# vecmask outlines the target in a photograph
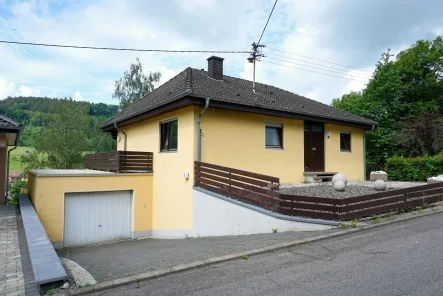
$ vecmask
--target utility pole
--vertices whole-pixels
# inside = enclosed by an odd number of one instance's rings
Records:
[[[265,47],[265,45],[259,44],[254,42],[253,44],[252,42],[252,51],[250,57],[248,58],[248,62],[251,63],[253,63],[253,93],[255,93],[255,77],[256,67],[256,63],[257,59],[259,62],[263,56],[264,58],[264,54],[263,54],[260,49],[264,47]]]

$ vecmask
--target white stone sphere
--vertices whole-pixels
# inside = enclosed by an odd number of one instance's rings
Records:
[[[341,192],[345,190],[346,185],[342,180],[338,180],[333,184],[334,188],[336,191],[340,191]]]
[[[332,179],[332,183],[333,185],[338,181],[342,181],[345,185],[347,184],[347,180],[346,176],[345,176],[341,174],[337,174],[335,175],[334,175]]]
[[[375,190],[380,191],[384,191],[386,188],[386,182],[385,182],[382,180],[379,180],[375,181],[373,186]]]

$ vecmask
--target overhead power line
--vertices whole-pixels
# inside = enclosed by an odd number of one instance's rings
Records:
[[[350,68],[366,72],[367,72],[371,74],[373,73],[371,71],[355,67],[345,65],[328,61],[311,57],[294,53],[273,48],[269,47],[266,47],[269,49],[285,53],[289,54],[306,58],[314,60],[321,61],[327,63],[336,65],[348,68]]]
[[[266,57],[271,58],[274,56],[284,58],[287,63],[286,59],[287,60],[291,60],[300,62],[306,64],[301,64],[293,62],[290,62],[296,64],[309,67],[312,67],[312,65],[321,66],[319,67],[328,68],[323,70],[331,69],[341,71],[352,71],[346,69],[328,66],[319,63],[315,63],[299,59],[293,58],[287,56],[275,54],[274,53],[266,52]],[[354,73],[351,75],[355,75],[362,76],[362,78],[372,78],[372,76],[367,74],[365,74],[358,72],[359,73]],[[271,55],[271,57],[268,56]],[[344,73],[347,74],[349,73]]]
[[[300,70],[314,73],[323,75],[328,76],[344,79],[348,80],[352,80],[361,82],[365,83],[366,81],[355,79],[345,77],[341,76],[332,75],[330,74],[313,71],[301,68],[295,67],[288,65],[276,63],[268,61],[263,61],[264,63],[275,64],[273,65],[283,66],[285,67],[292,68]]]
[[[268,24],[273,12],[275,7],[277,3],[277,0],[276,0],[272,9],[269,16],[264,28],[260,37],[257,43],[258,44],[260,44],[260,42],[266,29]]]
[[[237,54],[241,54],[250,53],[250,51],[231,51],[209,50],[178,50],[156,49],[147,49],[125,48],[104,47],[86,46],[68,45],[52,44],[40,43],[24,42],[12,41],[0,40],[0,43],[11,44],[26,45],[35,46],[52,47],[65,48],[84,49],[101,50],[122,51],[145,52],[157,52],[180,53],[216,53]]]
[[[365,79],[370,79],[370,77],[360,76],[348,73],[343,70],[341,71],[337,71],[325,69],[313,66],[305,65],[293,62],[286,60],[278,59],[270,57],[266,57],[266,59],[269,59],[277,61],[291,64],[298,65],[305,67],[307,67],[310,69],[315,69],[327,72],[340,74],[344,75],[355,76],[356,78]]]

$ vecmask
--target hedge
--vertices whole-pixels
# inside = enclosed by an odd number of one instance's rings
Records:
[[[387,159],[385,170],[388,174],[389,180],[396,181],[426,181],[430,177],[439,175],[443,175],[443,155],[441,152],[440,154],[432,157],[424,156],[426,157],[416,157],[412,158],[398,157],[394,157]]]

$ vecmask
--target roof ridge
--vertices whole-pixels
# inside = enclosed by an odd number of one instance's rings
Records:
[[[273,85],[257,82],[255,84],[261,86],[259,85],[266,87],[271,87],[278,90],[294,95],[295,95],[302,98],[322,105],[331,108],[338,110],[348,115],[356,116],[362,119],[367,120],[368,120],[368,119],[364,117],[344,110],[337,108],[319,101],[309,98],[284,89],[278,87]],[[231,76],[223,74],[223,76],[225,76],[234,79],[243,81],[248,83],[252,83],[253,82],[239,77],[237,77]],[[200,71],[202,71],[197,69],[193,68],[195,70]],[[206,73],[208,71],[202,70]],[[311,114],[316,114],[314,113],[308,112]],[[369,119],[369,120],[373,121],[374,120]]]
[[[186,87],[185,91],[188,92],[192,93],[193,91],[193,72],[191,67],[187,67],[186,69],[187,73],[186,82]]]

